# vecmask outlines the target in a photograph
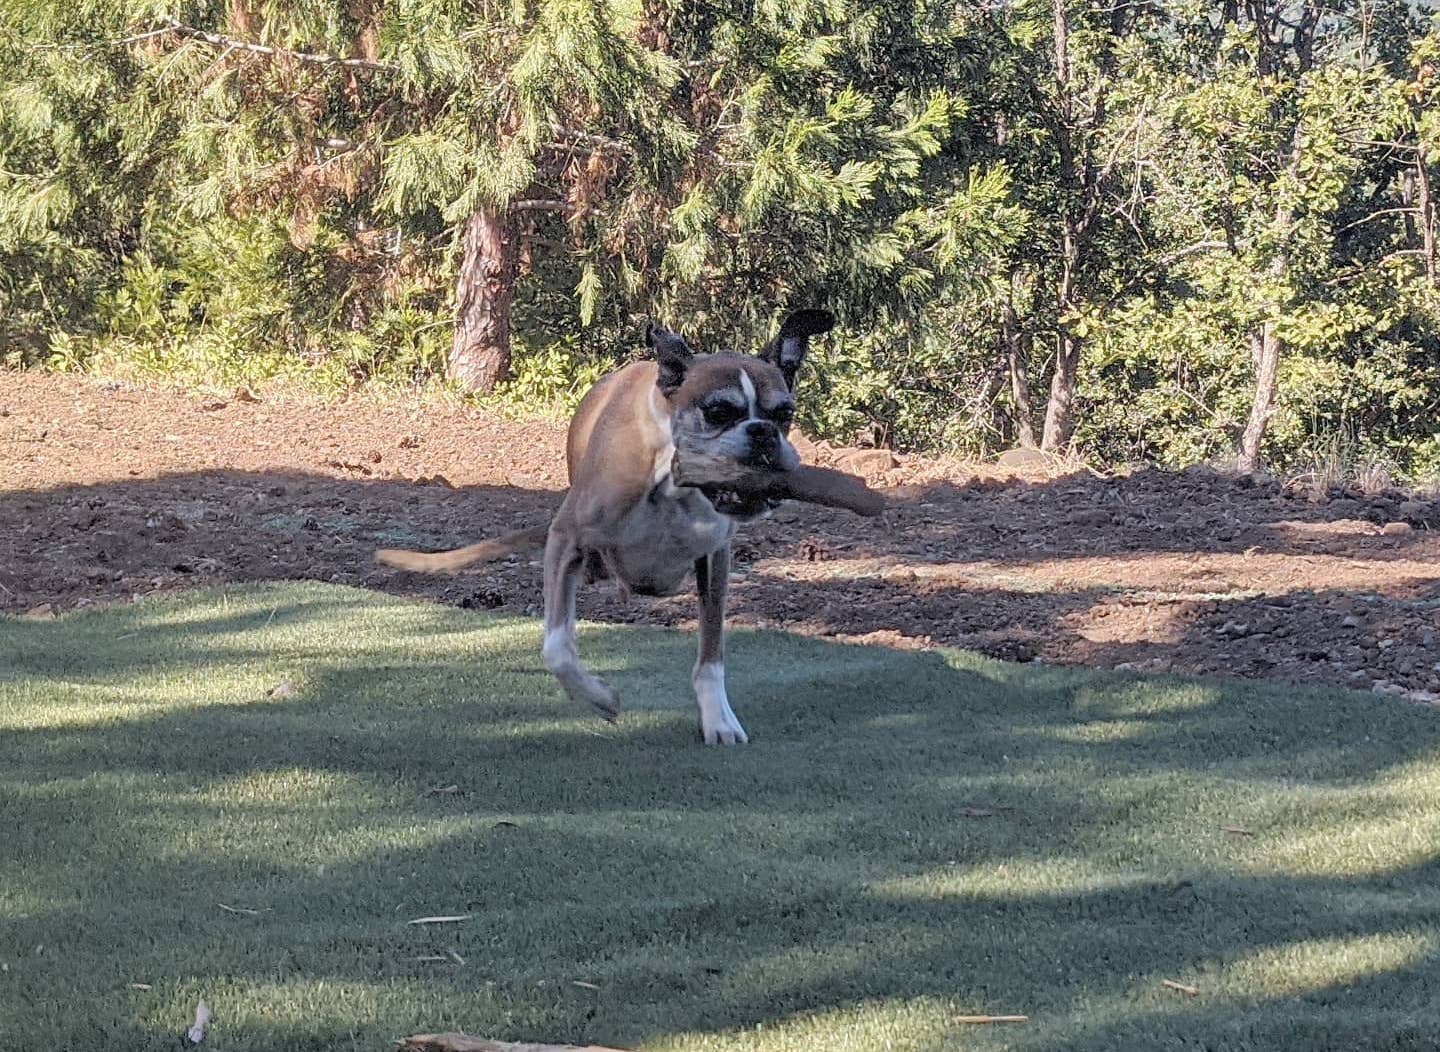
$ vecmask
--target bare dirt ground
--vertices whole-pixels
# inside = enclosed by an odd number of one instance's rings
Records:
[[[819,447],[808,449],[810,459],[856,470],[888,488],[897,505],[878,521],[796,504],[744,529],[737,545],[731,622],[897,646],[959,645],[1011,660],[1245,676],[1337,685],[1440,702],[1440,504],[1393,491],[1314,494],[1272,482],[1227,479],[1208,472],[1063,475]],[[340,582],[472,608],[535,614],[540,592],[539,552],[453,577],[429,577],[378,568],[371,559],[376,546],[444,548],[545,521],[565,486],[561,423],[513,423],[454,405],[358,398],[332,405],[289,399],[185,394],[115,382],[0,371],[0,611],[37,616],[169,590],[225,582],[302,578]],[[581,616],[613,622],[691,625],[693,599],[623,601],[603,584],[582,593]]]

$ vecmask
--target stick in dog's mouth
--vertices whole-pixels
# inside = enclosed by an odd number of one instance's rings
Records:
[[[886,506],[885,497],[870,488],[859,477],[831,469],[802,465],[789,472],[750,466],[695,450],[677,449],[672,462],[672,478],[679,486],[716,487],[734,491],[745,497],[791,500],[844,509],[862,516],[871,517],[879,515]]]

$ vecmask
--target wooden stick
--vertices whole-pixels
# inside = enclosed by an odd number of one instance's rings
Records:
[[[1028,1016],[1022,1015],[966,1015],[951,1018],[953,1022],[963,1024],[992,1024],[1023,1023],[1028,1022]]]
[[[866,517],[878,516],[887,505],[883,496],[871,489],[858,477],[836,470],[803,465],[792,471],[776,471],[742,465],[734,461],[691,450],[677,449],[672,462],[672,475],[677,485],[731,489],[748,496],[799,501],[844,509]]]
[[[624,1050],[592,1045],[583,1046],[504,1042],[472,1037],[461,1033],[415,1035],[401,1039],[396,1044],[396,1048],[408,1052],[626,1052]]]
[[[1168,979],[1163,979],[1160,984],[1169,989],[1174,990],[1192,996],[1198,995],[1200,991],[1197,987],[1192,986]]]

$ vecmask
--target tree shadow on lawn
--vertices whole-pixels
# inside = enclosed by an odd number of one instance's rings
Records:
[[[47,623],[0,621],[0,648],[20,657],[0,674],[0,785],[4,978],[0,1032],[53,1046],[168,1048],[200,995],[217,1010],[216,1049],[378,1047],[401,1032],[454,1028],[501,1038],[685,1045],[684,1034],[724,1033],[727,1047],[830,1047],[846,1032],[915,1048],[1428,1048],[1439,1028],[1440,826],[1428,802],[1440,788],[1440,728],[1428,714],[1346,695],[1298,695],[1250,684],[1148,679],[1002,666],[964,655],[910,654],[757,632],[732,638],[731,691],[755,742],[735,751],[699,747],[688,681],[693,641],[668,632],[588,628],[581,651],[620,688],[630,708],[614,729],[574,711],[536,667],[538,627],[316,585],[230,589]],[[953,1015],[1024,1012],[1024,1028],[955,1029]],[[1163,977],[1199,986],[1195,999],[1160,987]],[[282,675],[297,684],[294,697],[264,697]],[[469,915],[463,922],[411,925],[433,915]]]

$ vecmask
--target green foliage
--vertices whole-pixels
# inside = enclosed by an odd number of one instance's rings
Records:
[[[536,348],[517,347],[513,376],[498,388],[487,402],[504,413],[524,416],[537,413],[569,414],[598,379],[616,366],[615,361],[606,357],[585,353],[574,339],[552,342]]]
[[[1080,346],[1075,437],[1097,459],[1175,462],[1231,456],[1252,406],[1254,334],[1267,326],[1284,348],[1265,452],[1278,465],[1297,464],[1337,434],[1413,473],[1432,470],[1439,444],[1440,306],[1433,261],[1440,161],[1440,28],[1404,3],[1329,3],[1322,19],[1254,24],[1248,4],[1229,23],[1205,0],[1062,6],[1066,65],[1058,65],[1056,7],[1048,0],[989,5],[799,0],[750,6],[575,0],[481,6],[426,0],[384,5],[266,0],[168,8],[189,31],[165,31],[156,6],[140,0],[0,0],[0,358],[74,369],[125,363],[191,380],[252,381],[278,376],[321,386],[424,383],[445,372],[463,221],[480,206],[509,212],[521,248],[514,314],[515,375],[495,404],[569,406],[597,373],[635,354],[644,318],[661,317],[707,348],[756,349],[789,307],[824,304],[841,314],[837,334],[819,343],[800,393],[802,422],[826,437],[987,454],[1037,424],[1062,334]],[[1034,419],[1010,396],[1012,363],[1024,367]]]

